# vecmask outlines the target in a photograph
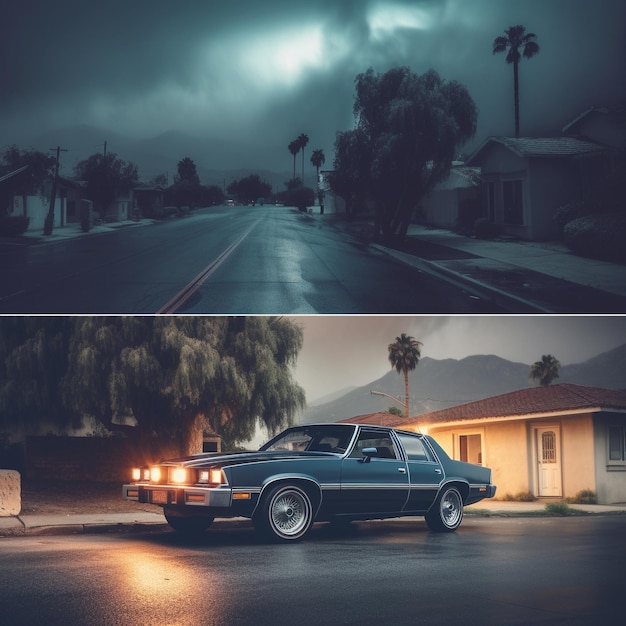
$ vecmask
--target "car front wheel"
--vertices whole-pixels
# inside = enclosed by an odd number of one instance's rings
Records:
[[[425,518],[427,524],[430,529],[439,532],[454,532],[460,525],[463,518],[463,501],[460,492],[454,487],[447,487],[440,494],[428,513],[426,513]]]
[[[212,516],[206,516],[198,515],[185,517],[183,516],[179,516],[164,508],[164,514],[167,522],[173,530],[179,533],[193,535],[202,533],[213,523],[214,519]]]
[[[274,488],[264,497],[259,510],[253,521],[257,530],[271,539],[283,541],[295,541],[301,539],[313,524],[313,506],[309,495],[300,487],[293,485],[281,485]]]

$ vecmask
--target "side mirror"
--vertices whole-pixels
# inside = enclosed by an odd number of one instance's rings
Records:
[[[369,463],[370,462],[372,457],[377,457],[379,453],[376,447],[371,447],[369,448],[364,448],[362,451],[363,456],[361,460],[361,462],[365,463]]]

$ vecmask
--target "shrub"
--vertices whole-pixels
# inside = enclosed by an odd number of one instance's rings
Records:
[[[589,489],[585,489],[578,492],[574,497],[568,498],[565,500],[569,503],[576,504],[597,504],[597,497],[594,491]]]
[[[564,501],[555,502],[547,503],[545,507],[546,512],[553,515],[567,516],[573,514],[572,509]]]
[[[499,233],[497,225],[492,222],[487,218],[481,217],[476,220],[474,224],[474,234],[477,239],[489,239],[497,236]]]
[[[556,224],[562,231],[567,224],[575,219],[588,215],[591,211],[589,207],[581,201],[566,204],[561,206],[556,209],[553,219]]]
[[[528,502],[532,502],[536,500],[535,496],[531,492],[528,491],[524,492],[520,492],[514,495],[507,492],[503,498],[503,500],[507,501]]]
[[[626,214],[611,213],[607,214],[590,215],[575,219],[566,224],[564,230],[564,243],[574,252],[581,255],[605,260],[621,262],[626,261],[626,247],[624,243],[626,239]]]
[[[28,228],[30,222],[30,218],[26,216],[2,216],[0,219],[0,235],[11,236],[23,234]]]

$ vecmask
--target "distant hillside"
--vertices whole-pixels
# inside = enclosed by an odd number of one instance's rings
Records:
[[[437,360],[426,357],[420,360],[418,367],[410,374],[411,414],[416,415],[489,397],[532,386],[528,379],[529,365],[509,361],[493,355],[469,356],[460,360],[449,359]],[[330,422],[350,417],[386,410],[396,404],[388,398],[372,395],[370,391],[378,391],[400,398],[404,395],[403,377],[391,369],[387,374],[367,385],[355,389],[332,401],[308,407],[300,416],[298,422]],[[579,364],[567,365],[561,368],[558,382],[579,384],[614,389],[626,389],[626,344],[620,347]]]

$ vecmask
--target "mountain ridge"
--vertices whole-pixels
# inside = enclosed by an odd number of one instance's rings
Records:
[[[459,360],[453,359],[436,360],[426,356],[420,360],[418,367],[409,374],[410,394],[410,414],[414,416],[534,386],[528,377],[530,365],[512,361],[493,355],[472,355]],[[329,422],[386,410],[391,406],[401,407],[400,402],[395,403],[389,398],[372,395],[370,391],[377,391],[399,398],[404,396],[404,378],[393,370],[368,384],[356,388],[332,401],[307,407],[298,417],[298,423],[317,422]],[[562,366],[556,383],[569,383],[613,389],[626,389],[626,343],[616,348],[579,363]]]

